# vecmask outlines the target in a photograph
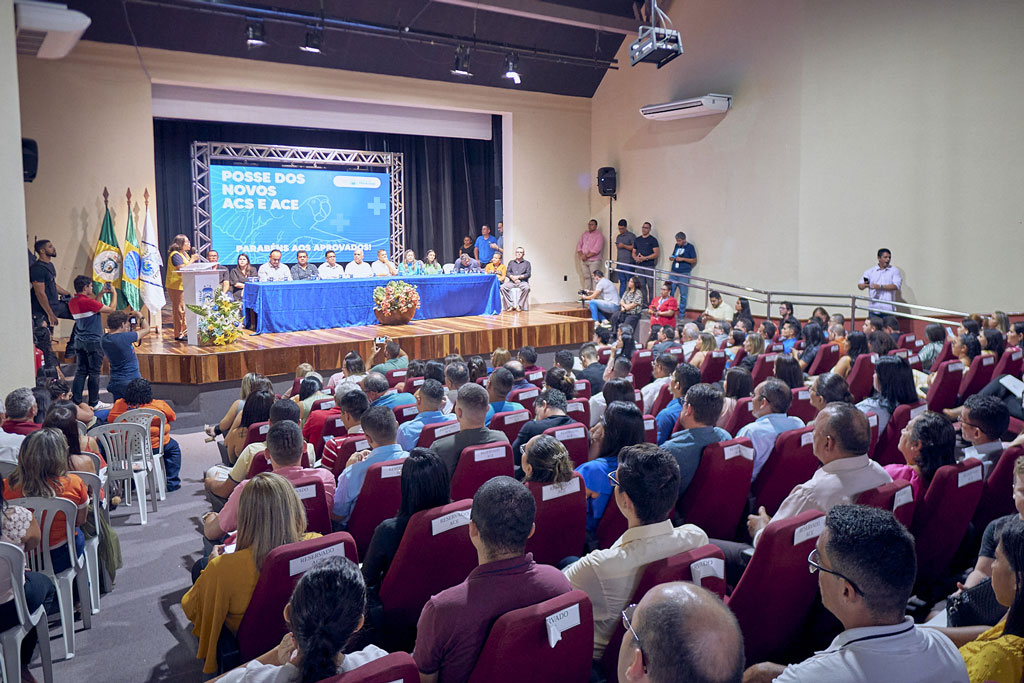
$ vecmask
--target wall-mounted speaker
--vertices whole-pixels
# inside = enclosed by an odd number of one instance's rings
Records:
[[[23,174],[24,182],[32,182],[36,177],[38,166],[38,147],[37,143],[34,139],[22,138]]]
[[[601,196],[615,196],[617,192],[617,178],[616,169],[612,167],[602,167],[598,169],[597,176],[598,189]]]

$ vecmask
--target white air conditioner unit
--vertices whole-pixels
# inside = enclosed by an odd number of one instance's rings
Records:
[[[728,95],[714,94],[709,94],[702,97],[668,103],[644,106],[639,111],[646,119],[657,120],[670,120],[724,113],[730,109],[732,97]]]
[[[65,4],[28,0],[15,0],[16,41],[17,53],[47,59],[58,59],[64,57],[72,50],[91,23],[91,19],[82,12],[69,9]]]

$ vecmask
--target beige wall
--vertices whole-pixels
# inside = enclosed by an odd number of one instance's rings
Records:
[[[534,269],[534,301],[565,301],[577,287],[569,259],[551,259],[550,254],[572,254],[576,237],[574,227],[587,212],[590,169],[590,102],[584,99],[356,73],[156,50],[142,51],[154,82],[317,97],[507,114],[505,205],[506,243],[525,246],[527,257],[546,266]],[[131,47],[82,42],[67,59],[50,64],[34,59],[19,59],[25,133],[39,140],[46,172],[27,194],[29,233],[50,233],[61,255],[58,274],[64,281],[87,267],[102,215],[101,189],[107,184],[115,197],[122,198],[127,184],[137,193],[147,184],[153,190],[154,166],[150,89]],[[114,221],[120,235],[124,232],[123,204],[114,204],[120,212]]]
[[[1022,103],[1024,4],[1009,2],[799,2],[750,3],[728,0],[721,2],[674,2],[670,14],[681,31],[686,53],[661,71],[645,65],[609,73],[593,99],[592,164],[618,167],[621,188],[615,214],[636,225],[650,219],[664,245],[682,228],[699,249],[697,275],[769,288],[849,293],[881,245],[890,247],[905,276],[906,300],[966,310],[1020,310],[1019,287],[1007,287],[1024,247],[1022,194],[1024,142],[1019,113]],[[726,115],[668,122],[648,122],[636,111],[643,105],[702,95],[712,91],[735,95],[734,109]],[[607,200],[591,193],[591,211],[607,221]]]

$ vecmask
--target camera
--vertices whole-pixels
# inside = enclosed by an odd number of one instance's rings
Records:
[[[128,318],[129,325],[131,331],[135,331],[138,325],[139,321],[138,316],[133,315]]]
[[[584,296],[588,295],[588,291],[584,289],[580,289],[577,293],[582,296]]]

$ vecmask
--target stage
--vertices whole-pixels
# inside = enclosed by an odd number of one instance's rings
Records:
[[[247,372],[258,372],[267,376],[292,374],[299,363],[308,362],[320,372],[341,368],[344,355],[355,349],[368,361],[372,355],[374,337],[390,336],[398,340],[410,357],[424,360],[442,358],[449,353],[460,353],[465,356],[489,354],[494,348],[503,347],[514,350],[522,346],[549,347],[581,344],[591,339],[593,326],[588,312],[578,302],[534,305],[530,311],[506,312],[497,315],[431,319],[398,326],[373,325],[298,332],[255,334],[248,332],[234,344],[218,347],[198,347],[170,341],[171,329],[165,324],[164,337],[154,334],[147,336],[136,350],[142,376],[156,383],[193,385],[240,380]]]

